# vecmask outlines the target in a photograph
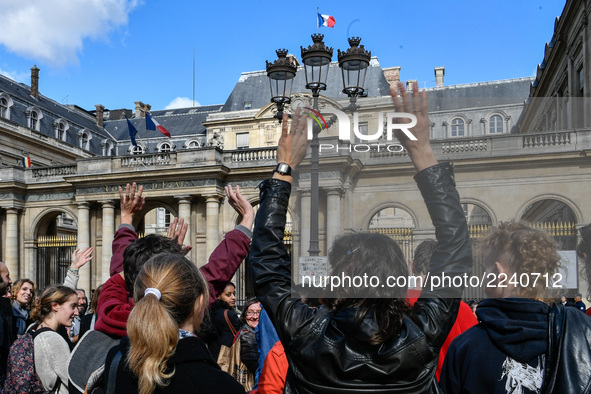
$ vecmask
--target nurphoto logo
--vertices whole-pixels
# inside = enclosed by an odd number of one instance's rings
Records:
[[[346,144],[336,146],[330,143],[323,143],[319,144],[319,152],[333,151],[364,152],[375,151],[402,152],[404,149],[401,144],[393,141],[393,134],[394,130],[399,130],[403,133],[411,140],[415,141],[418,139],[408,130],[417,124],[417,119],[415,115],[411,113],[401,112],[389,112],[385,113],[386,119],[386,143],[377,141],[385,134],[382,126],[384,123],[384,112],[378,112],[377,130],[371,134],[362,134],[359,130],[358,112],[353,112],[353,131],[357,140],[362,141],[366,141],[369,143],[350,143],[351,137],[351,123],[348,115],[343,111],[333,108],[328,108],[324,112],[335,115],[338,121],[338,139]],[[307,129],[308,133],[308,140],[312,140],[313,136],[313,120],[317,123],[321,130],[328,130],[326,119],[317,111],[308,107],[303,107],[310,112],[305,113],[309,116]],[[409,119],[410,123],[394,123],[394,119]]]

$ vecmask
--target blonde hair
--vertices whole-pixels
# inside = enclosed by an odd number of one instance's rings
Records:
[[[163,253],[150,258],[142,268],[137,277],[134,288],[134,306],[128,320],[127,331],[130,341],[130,350],[127,357],[127,362],[131,370],[138,378],[138,393],[143,394],[152,393],[156,388],[168,385],[168,381],[176,371],[169,371],[166,363],[175,350],[179,339],[179,327],[192,315],[197,329],[201,323],[209,296],[208,283],[194,264],[184,256],[170,253]],[[153,294],[144,295],[146,288],[157,288],[161,294],[160,300]],[[196,302],[202,297],[203,302]]]
[[[31,299],[28,305],[25,305],[24,309],[30,309],[32,305],[36,295],[36,288],[35,284],[32,280],[25,278],[24,279],[20,279],[15,282],[12,286],[13,292],[12,290],[11,302],[14,302],[17,298],[18,293],[21,289],[24,284],[24,283],[28,283],[32,285],[32,290]]]
[[[41,322],[54,311],[52,309],[52,304],[56,303],[61,305],[67,302],[71,295],[77,295],[76,291],[70,287],[59,285],[50,285],[42,293],[40,297],[34,300],[31,312],[31,317],[33,320]]]

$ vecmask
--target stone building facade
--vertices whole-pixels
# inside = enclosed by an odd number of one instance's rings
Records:
[[[118,187],[134,181],[145,186],[146,205],[134,224],[140,233],[155,228],[154,211],[184,218],[190,225],[186,240],[194,247],[189,257],[201,266],[221,239],[240,219],[224,200],[224,185],[238,185],[253,206],[258,203],[257,185],[272,174],[280,130],[270,98],[265,71],[244,72],[224,104],[181,109],[151,111],[149,104],[137,101],[134,110],[110,110],[99,104],[90,112],[74,106],[64,106],[42,95],[35,86],[40,71],[33,67],[31,87],[0,76],[0,200],[1,256],[14,278],[29,277],[42,285],[60,280],[73,247],[94,246],[96,258],[81,271],[80,286],[90,290],[107,279],[113,237],[120,220]],[[457,183],[475,245],[486,227],[499,221],[524,219],[550,231],[559,243],[568,264],[564,293],[586,292],[588,287],[572,254],[578,240],[575,230],[591,221],[588,193],[591,188],[591,130],[589,123],[572,123],[573,112],[551,115],[552,106],[536,107],[531,99],[555,94],[561,80],[565,64],[571,64],[558,49],[566,45],[560,39],[580,41],[583,63],[591,48],[586,38],[585,8],[569,0],[557,23],[551,50],[547,49],[543,68],[536,77],[450,86],[444,84],[444,68],[434,69],[438,85],[428,90],[433,145],[437,158],[454,162]],[[433,228],[412,177],[414,170],[407,155],[385,136],[372,145],[351,134],[349,142],[341,139],[338,121],[320,134],[319,205],[319,236],[321,253],[325,255],[337,234],[361,231],[380,231],[400,240],[408,261],[418,241],[433,236]],[[393,111],[388,87],[400,79],[401,68],[382,68],[377,58],[372,58],[366,81],[368,97],[358,100],[357,125],[363,135],[383,130],[387,113]],[[298,173],[289,209],[290,225],[287,237],[294,262],[308,254],[311,203],[309,161],[305,161]],[[328,114],[349,105],[341,90],[340,71],[334,62],[329,73],[328,88],[320,99],[320,113]],[[299,104],[311,104],[301,69],[295,79],[290,110]],[[172,134],[172,138],[146,131],[144,115],[147,110]],[[242,268],[237,279],[243,296],[248,295],[248,270]],[[137,147],[131,144],[126,115],[138,131]],[[541,128],[539,119],[561,118],[555,127]],[[466,298],[482,297],[480,289],[467,289]],[[475,251],[474,274],[482,273],[479,257]],[[582,66],[584,82],[591,76],[591,68]],[[30,168],[21,165],[23,156],[32,158]],[[583,27],[570,34],[574,25]],[[579,91],[587,97],[589,89]]]

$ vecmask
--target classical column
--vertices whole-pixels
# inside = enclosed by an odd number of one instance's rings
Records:
[[[115,207],[112,201],[102,202],[102,259],[100,269],[101,283],[104,283],[110,276],[110,263],[112,255],[112,245],[114,237],[115,218],[114,213]]]
[[[6,222],[5,255],[5,263],[11,276],[15,281],[21,276],[19,272],[19,262],[18,255],[19,251],[18,234],[18,208],[6,208]]]
[[[220,201],[218,196],[212,196],[206,198],[206,260],[208,260],[210,255],[219,243],[219,211]]]
[[[334,240],[341,232],[341,190],[335,189],[327,191],[327,236],[326,251],[330,250],[331,247]]]
[[[300,231],[300,249],[301,251],[300,256],[309,256],[308,252],[310,239],[310,220],[311,200],[311,196],[309,192],[301,193],[301,200],[300,207],[301,211],[300,218],[301,222]]]
[[[77,240],[77,249],[82,249],[90,246],[90,209],[87,202],[82,202],[78,204]],[[84,288],[88,293],[90,290],[90,261],[78,272],[80,276],[78,286],[80,288]]]
[[[184,221],[188,226],[186,235],[184,241],[184,245],[188,245],[194,248],[195,247],[191,233],[191,203],[189,195],[184,195],[182,196],[177,196],[178,200],[178,215],[179,219],[184,219]],[[195,261],[193,256],[195,255],[192,249],[187,256],[191,261]]]

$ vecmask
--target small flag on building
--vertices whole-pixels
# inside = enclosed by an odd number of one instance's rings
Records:
[[[334,17],[329,15],[326,15],[318,13],[318,27],[322,27],[322,26],[326,27],[333,28],[336,22]]]
[[[145,114],[146,122],[146,129],[149,130],[154,130],[158,129],[161,133],[170,138],[171,138],[171,135],[168,130],[167,130],[155,120],[146,112]]]
[[[138,132],[134,125],[132,124],[130,120],[126,117],[127,122],[128,126],[128,129],[131,141],[134,146],[138,146],[137,145],[135,138]]]
[[[22,157],[22,163],[24,168],[31,168],[31,161],[30,157]]]

